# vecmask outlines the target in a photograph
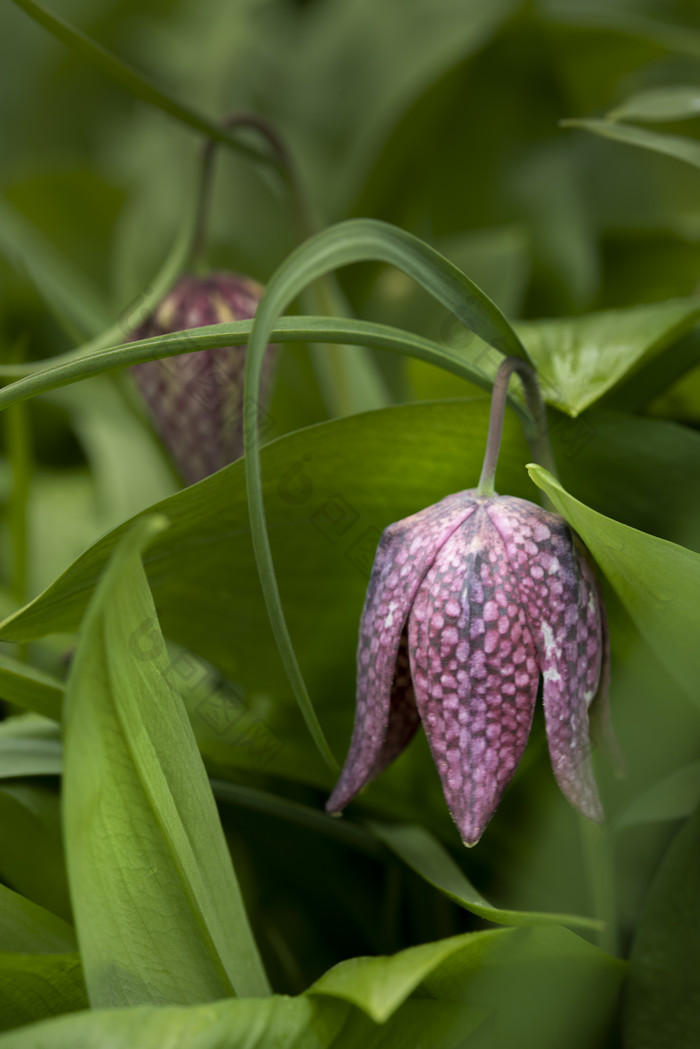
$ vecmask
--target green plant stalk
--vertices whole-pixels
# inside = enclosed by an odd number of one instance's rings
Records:
[[[501,444],[505,413],[508,385],[513,374],[517,374],[522,382],[531,419],[525,425],[526,435],[536,462],[548,470],[556,478],[556,466],[548,435],[546,409],[543,402],[535,370],[527,361],[517,357],[508,357],[500,364],[494,381],[486,449],[478,490],[480,495],[491,496],[495,494],[495,478]]]

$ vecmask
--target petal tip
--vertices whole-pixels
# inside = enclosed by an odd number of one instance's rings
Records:
[[[481,840],[482,834],[478,834],[480,835],[469,840],[462,838],[462,843],[465,847],[470,849],[476,846],[479,842]]]

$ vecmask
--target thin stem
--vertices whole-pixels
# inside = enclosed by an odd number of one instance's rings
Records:
[[[12,486],[8,515],[13,551],[13,565],[11,587],[12,595],[20,606],[27,601],[28,555],[28,506],[31,482],[32,460],[32,444],[27,404],[19,403],[8,409],[5,425],[7,446],[12,475]],[[24,346],[21,342],[11,355],[18,363],[24,356]],[[18,658],[23,662],[26,658],[26,644],[18,645]]]
[[[495,477],[502,437],[508,387],[511,376],[516,373],[522,381],[526,400],[532,422],[526,429],[526,436],[530,444],[535,461],[546,468],[556,477],[556,466],[548,437],[546,409],[542,399],[535,370],[523,359],[511,356],[501,362],[494,381],[486,450],[478,488],[479,495],[493,495],[495,491]]]
[[[297,237],[300,241],[305,239],[315,231],[291,154],[282,138],[266,120],[258,115],[250,112],[238,112],[230,115],[221,122],[224,128],[246,127],[255,130],[263,137],[271,148],[271,158],[277,171],[286,183],[291,193],[294,209],[294,218],[297,229]],[[193,238],[189,262],[193,264],[201,257],[204,244],[206,220],[213,173],[213,162],[219,142],[210,137],[203,148],[202,155],[202,173]]]

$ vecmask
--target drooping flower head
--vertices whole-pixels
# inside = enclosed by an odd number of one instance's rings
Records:
[[[134,366],[132,372],[154,423],[176,466],[188,484],[196,482],[238,458],[243,452],[242,409],[246,346],[229,346],[183,354]],[[203,277],[183,276],[146,321],[131,335],[134,340],[212,324],[248,319],[254,317],[263,287],[249,278],[227,272],[215,272]],[[272,379],[275,351],[271,346],[266,353],[261,389],[261,402],[265,402]]]
[[[457,493],[387,528],[379,543],[361,620],[357,662],[357,706],[349,755],[326,809],[337,813],[403,750],[422,721],[449,809],[466,845],[478,842],[520,760],[529,736],[540,680],[549,750],[556,780],[570,802],[592,820],[602,820],[602,810],[591,767],[588,712],[593,700],[607,689],[607,626],[600,592],[582,545],[562,517],[520,498],[483,493],[476,489]]]

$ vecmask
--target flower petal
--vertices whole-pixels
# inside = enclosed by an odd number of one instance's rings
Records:
[[[467,846],[478,842],[519,762],[528,739],[539,683],[535,644],[519,604],[517,590],[503,546],[484,505],[462,525],[443,546],[419,591],[409,616],[409,649],[417,704],[442,783],[447,804]]]
[[[555,777],[562,791],[572,804],[592,820],[602,820],[603,814],[590,760],[588,708],[598,689],[601,671],[602,639],[600,600],[593,575],[588,565],[584,568],[575,547],[572,532],[562,518],[526,501],[512,497],[504,497],[491,501],[488,511],[503,539],[524,610],[536,645],[543,678],[543,704],[549,750]]]
[[[349,752],[339,780],[326,806],[328,812],[338,812],[403,749],[415,729],[411,727],[413,692],[399,686],[396,675],[400,643],[410,609],[419,586],[440,549],[454,531],[473,513],[476,506],[473,491],[464,491],[447,497],[440,502],[388,527],[381,537],[374,563],[361,620],[357,659],[357,702],[353,734]],[[402,732],[395,727],[399,721],[407,722]]]

